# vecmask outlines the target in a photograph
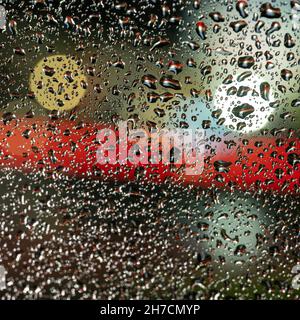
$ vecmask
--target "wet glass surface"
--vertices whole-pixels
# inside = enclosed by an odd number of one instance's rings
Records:
[[[5,287],[0,293],[2,299],[20,298],[139,299],[299,299],[299,155],[300,57],[299,53],[300,1],[199,1],[48,1],[1,1],[7,17],[3,26],[0,22],[0,243],[0,264],[6,271]],[[182,129],[202,129],[205,133],[204,170],[200,176],[190,177],[177,168],[160,167],[156,173],[147,173],[152,164],[125,167],[112,165],[100,166],[96,165],[97,130],[106,127],[116,129],[121,120],[135,128]]]

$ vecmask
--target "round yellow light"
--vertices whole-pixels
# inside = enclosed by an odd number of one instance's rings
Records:
[[[34,92],[37,102],[47,109],[52,110],[70,110],[77,106],[85,94],[87,84],[87,80],[83,72],[73,59],[64,55],[54,55],[45,58],[39,61],[34,68],[33,72],[30,76],[30,89]]]

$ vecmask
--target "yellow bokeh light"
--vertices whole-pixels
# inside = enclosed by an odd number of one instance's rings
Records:
[[[33,72],[30,76],[30,89],[34,92],[37,102],[47,109],[52,110],[68,110],[72,109],[78,105],[85,94],[87,84],[87,80],[83,72],[77,64],[75,60],[65,55],[53,55],[39,61],[34,68]]]

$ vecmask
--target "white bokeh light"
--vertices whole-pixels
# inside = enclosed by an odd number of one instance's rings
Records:
[[[266,81],[262,78],[256,76],[252,76],[242,81],[237,81],[237,76],[233,80],[231,84],[221,84],[216,90],[214,98],[214,110],[221,109],[222,113],[220,117],[225,119],[224,126],[228,127],[229,129],[238,131],[244,133],[253,132],[262,129],[267,124],[269,116],[274,112],[274,108],[270,107],[270,103],[274,102],[274,99],[271,88],[269,94],[269,101],[263,99],[260,93],[260,85]],[[234,108],[242,105],[247,104],[253,107],[254,112],[242,119],[234,115],[232,112]],[[245,96],[239,97],[236,93],[228,96],[228,89],[235,87],[237,91],[243,87],[247,87],[249,91]],[[238,129],[238,123],[244,123],[245,125],[242,129]]]

